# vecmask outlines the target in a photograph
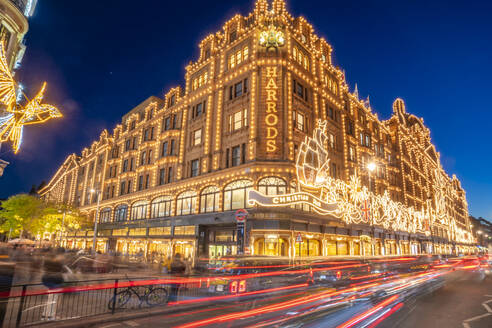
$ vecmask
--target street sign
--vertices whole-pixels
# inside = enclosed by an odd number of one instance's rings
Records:
[[[240,255],[245,253],[245,249],[246,231],[245,227],[246,219],[248,212],[244,209],[240,209],[235,212],[235,216],[237,223],[237,238],[238,254]]]
[[[243,222],[245,221],[248,214],[247,210],[243,209],[240,209],[236,211],[235,216],[237,222]]]
[[[296,238],[296,242],[301,243],[302,243],[302,237],[300,233],[298,233]]]

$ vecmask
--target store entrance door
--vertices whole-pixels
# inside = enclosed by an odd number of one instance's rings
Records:
[[[210,258],[219,258],[225,256],[237,255],[237,246],[235,245],[209,245],[209,254]]]

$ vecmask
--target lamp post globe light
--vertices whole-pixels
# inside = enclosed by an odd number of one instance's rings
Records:
[[[97,231],[98,226],[99,214],[99,210],[101,198],[101,194],[100,190],[92,189],[90,191],[91,194],[96,194],[97,200],[96,212],[94,225],[93,240],[92,250],[92,254],[96,254]]]

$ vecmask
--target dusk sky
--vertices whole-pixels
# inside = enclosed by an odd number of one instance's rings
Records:
[[[1,145],[0,158],[11,162],[0,181],[0,199],[21,192],[28,192],[32,185],[50,179],[69,154],[77,153],[97,139],[104,128],[112,131],[123,115],[151,95],[162,97],[169,88],[184,83],[184,66],[197,58],[199,41],[210,33],[216,31],[236,13],[246,14],[253,10],[254,0],[228,1],[165,1],[87,0],[83,1],[39,0],[26,41],[27,49],[22,68],[16,76],[26,87],[26,94],[31,95],[38,90],[44,80],[48,81],[47,102],[57,105],[66,116],[62,119],[25,129],[24,140],[20,153],[14,157],[8,144]],[[407,111],[424,118],[448,175],[456,174],[466,191],[471,215],[492,219],[491,133],[492,129],[491,81],[492,71],[492,21],[490,17],[492,3],[488,1],[435,1],[431,0],[401,1],[357,1],[287,0],[288,10],[295,16],[303,15],[314,27],[318,35],[325,37],[334,48],[334,63],[344,69],[352,91],[356,82],[362,99],[370,96],[372,108],[384,119],[391,117],[393,99],[400,97],[406,101]]]

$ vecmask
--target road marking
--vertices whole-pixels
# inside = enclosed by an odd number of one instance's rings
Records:
[[[492,316],[492,310],[487,303],[492,302],[492,299],[491,299],[482,303],[481,305],[486,309],[487,313],[477,316],[464,320],[463,323],[462,322],[464,328],[471,328],[469,322],[471,322],[485,317]],[[492,295],[483,295],[486,297],[492,298]]]
[[[113,324],[109,324],[101,327],[102,328],[106,328],[115,327],[121,325],[118,323],[111,323]]]
[[[137,322],[133,321],[125,321],[124,323],[132,327],[136,327],[140,326]]]

